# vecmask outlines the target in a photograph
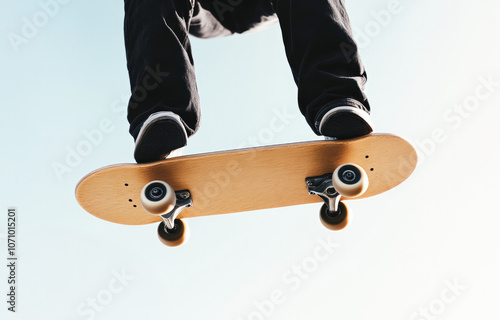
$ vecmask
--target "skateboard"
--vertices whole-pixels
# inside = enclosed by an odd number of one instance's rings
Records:
[[[398,136],[386,134],[372,134],[360,138],[339,141],[331,140],[303,142],[177,157],[148,164],[121,164],[104,167],[88,174],[78,184],[75,191],[77,200],[83,209],[101,219],[115,223],[129,225],[141,225],[159,222],[158,233],[159,239],[167,246],[177,246],[186,241],[189,235],[189,227],[183,219],[203,216],[233,213],[321,202],[320,220],[325,227],[332,230],[342,230],[349,220],[349,209],[345,201],[368,198],[392,189],[408,178],[417,166],[417,154],[411,144]]]

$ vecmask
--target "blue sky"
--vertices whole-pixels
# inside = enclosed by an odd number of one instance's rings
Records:
[[[133,143],[124,114],[129,92],[123,41],[123,1],[69,0],[17,46],[12,44],[13,34],[23,35],[25,24],[44,11],[40,1],[1,1],[0,22],[1,71],[0,90],[2,99],[0,208],[17,207],[19,216],[19,312],[12,315],[4,303],[0,312],[10,319],[31,319],[43,313],[50,319],[161,319],[166,314],[175,319],[416,319],[425,319],[423,312],[441,319],[499,318],[496,294],[500,283],[496,199],[498,175],[498,127],[500,94],[500,46],[497,40],[499,4],[493,1],[405,1],[366,0],[346,1],[368,76],[367,93],[371,103],[376,131],[401,135],[416,145],[421,162],[409,181],[382,196],[351,202],[352,222],[344,232],[331,233],[318,222],[318,204],[190,220],[191,240],[177,249],[164,248],[156,238],[156,225],[126,227],[98,220],[81,209],[74,198],[74,187],[86,173],[106,165],[133,161]],[[185,151],[189,154],[239,148],[244,145],[284,143],[317,139],[298,112],[295,87],[284,54],[278,25],[260,33],[210,40],[192,40],[202,107],[202,126]],[[269,133],[271,119],[285,113],[289,115],[283,129]],[[7,268],[0,269],[0,292],[7,292]],[[0,224],[0,247],[6,248],[6,218]],[[400,9],[383,20],[383,13],[396,6]],[[70,168],[63,173],[54,169],[60,164]],[[74,151],[86,147],[84,154],[74,157]],[[300,277],[297,267],[307,271]],[[98,129],[102,134],[89,139]]]

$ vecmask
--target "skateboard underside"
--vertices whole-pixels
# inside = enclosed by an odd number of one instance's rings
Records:
[[[97,217],[111,222],[129,225],[141,225],[161,221],[160,217],[149,214],[141,207],[140,194],[143,187],[152,180],[163,180],[176,190],[189,190],[194,206],[184,209],[177,218],[182,218],[231,213],[312,203],[322,201],[319,197],[308,194],[305,178],[331,173],[340,165],[346,163],[354,163],[362,167],[367,174],[369,182],[368,190],[357,199],[373,196],[393,188],[410,176],[416,166],[417,156],[413,147],[405,140],[394,135],[374,134],[366,137],[344,141],[319,141],[298,143],[179,157],[155,163],[142,165],[128,164],[110,166],[94,171],[82,179],[76,189],[76,197],[80,205],[87,211]]]

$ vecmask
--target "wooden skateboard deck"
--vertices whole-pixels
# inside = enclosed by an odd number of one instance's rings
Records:
[[[177,218],[182,218],[231,213],[312,203],[323,201],[319,197],[309,194],[305,181],[307,177],[315,176],[331,173],[340,165],[346,163],[354,163],[362,167],[367,173],[369,184],[367,191],[355,199],[362,199],[382,193],[400,184],[411,175],[417,165],[417,155],[413,147],[405,140],[397,136],[384,134],[373,134],[362,138],[340,141],[317,141],[287,144],[238,150],[177,157],[149,164],[121,164],[101,168],[85,176],[76,187],[76,197],[82,208],[97,217],[111,222],[128,225],[140,225],[162,221],[159,216],[149,214],[141,207],[140,196],[142,188],[148,183],[154,180],[162,180],[168,183],[175,191],[188,189],[192,195],[193,207],[184,209]],[[343,196],[342,200],[352,200]]]

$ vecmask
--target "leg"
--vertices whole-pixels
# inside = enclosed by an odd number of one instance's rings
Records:
[[[363,89],[366,79],[366,74],[358,54],[356,45],[353,38],[349,20],[345,9],[343,0],[319,0],[315,1],[301,0],[274,0],[274,7],[279,19],[282,30],[287,57],[295,80],[298,86],[298,100],[300,109],[308,123],[316,134],[326,134],[319,130],[320,124],[323,117],[327,112],[337,107],[344,106],[353,107],[366,114],[371,110]]]
[[[193,11],[193,2],[186,0],[125,0],[125,23],[124,28],[127,59],[132,95],[128,108],[128,119],[130,123],[130,133],[136,139],[143,122],[152,114],[159,111],[170,111],[180,116],[189,137],[198,130],[200,113],[199,108],[199,98],[197,90],[190,44],[187,33],[189,24]]]
[[[251,29],[261,20],[265,20],[258,4],[244,4],[236,9],[228,6],[229,17],[225,20],[224,11],[218,10],[221,0],[207,1],[208,5],[213,11],[207,10],[196,0],[125,0],[125,42],[132,95],[128,109],[128,119],[130,123],[130,132],[136,141],[134,156],[138,163],[156,161],[165,157],[172,151],[184,147],[188,138],[198,130],[200,117],[199,100],[196,84],[193,60],[188,36],[188,32],[196,36],[206,38],[223,36],[238,32],[244,28]],[[242,22],[242,26],[237,25],[238,19],[249,19]],[[230,0],[232,5],[243,0]],[[268,9],[271,7],[268,1]]]

